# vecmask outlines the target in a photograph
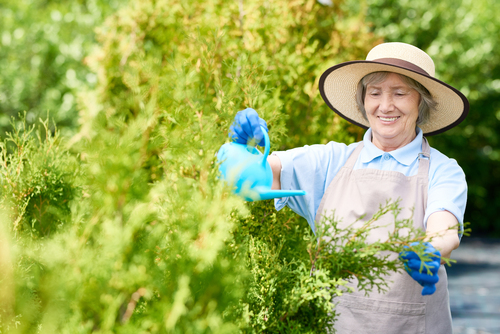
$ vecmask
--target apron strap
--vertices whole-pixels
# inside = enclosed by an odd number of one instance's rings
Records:
[[[419,162],[418,173],[418,177],[424,179],[428,179],[428,175],[430,160],[430,147],[426,138],[424,137],[423,136],[422,147],[422,151],[418,156]]]
[[[429,176],[430,154],[430,147],[426,138],[423,136],[422,147],[422,152],[418,156],[419,162],[418,173],[417,177],[420,184],[424,185],[422,191],[423,201],[427,206],[428,194],[428,184]]]
[[[354,166],[360,153],[364,146],[362,140],[351,154],[346,162],[343,167],[344,168],[353,169]]]

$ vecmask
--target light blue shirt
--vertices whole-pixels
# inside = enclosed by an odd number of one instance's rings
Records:
[[[285,151],[277,151],[272,154],[279,157],[282,165],[281,176],[281,190],[305,190],[307,195],[275,199],[275,206],[278,211],[287,205],[295,212],[306,219],[314,232],[315,217],[322,198],[326,190],[336,175],[359,143],[347,145],[335,142],[331,142],[325,145],[318,145],[306,146]],[[434,212],[446,210],[454,214],[460,224],[461,233],[463,229],[463,220],[467,197],[467,186],[464,172],[454,159],[450,159],[435,149],[431,148],[430,156],[428,200],[424,220],[424,226],[426,226],[428,217]],[[362,169],[366,168],[383,170],[396,171],[408,176],[416,175],[418,171],[418,156],[421,152],[423,138],[422,131],[417,127],[417,136],[412,142],[401,148],[390,152],[385,152],[376,147],[371,141],[371,128],[366,131],[363,140],[364,146],[355,164],[353,169]]]

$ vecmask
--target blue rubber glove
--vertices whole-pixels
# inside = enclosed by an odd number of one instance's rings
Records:
[[[268,132],[267,124],[257,113],[254,109],[248,108],[238,112],[235,117],[234,121],[229,130],[229,136],[232,141],[242,144],[246,145],[249,140],[254,139],[259,146],[265,146],[264,134],[262,133],[261,126],[265,128]]]
[[[432,295],[436,290],[435,284],[439,281],[438,272],[441,260],[441,254],[430,243],[426,242],[421,243],[419,242],[415,242],[409,245],[412,247],[421,247],[425,247],[424,255],[430,259],[430,260],[423,262],[416,252],[412,251],[410,247],[404,245],[402,253],[400,252],[399,257],[404,263],[405,269],[410,276],[422,286],[423,286],[422,295]]]

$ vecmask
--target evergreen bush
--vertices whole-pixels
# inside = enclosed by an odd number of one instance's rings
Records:
[[[30,138],[30,129],[18,128],[7,140],[16,144],[11,152],[3,145],[2,175],[18,175],[18,184],[8,183],[9,191],[3,192],[4,214],[0,231],[0,281],[5,298],[0,305],[0,333],[322,333],[336,314],[330,299],[340,293],[346,279],[358,276],[366,289],[383,288],[382,274],[401,268],[399,262],[378,255],[381,250],[393,251],[422,236],[416,231],[405,236],[394,233],[387,241],[367,246],[363,238],[367,230],[339,231],[331,220],[332,229],[312,233],[304,220],[288,209],[276,212],[271,201],[246,203],[219,182],[215,154],[227,138],[227,131],[236,111],[253,106],[267,120],[274,149],[335,139],[350,142],[360,134],[335,116],[321,102],[317,91],[318,76],[328,65],[364,55],[376,39],[364,30],[361,16],[348,17],[340,2],[329,8],[311,0],[283,1],[218,1],[194,2],[144,0],[134,2],[110,17],[98,31],[99,48],[85,60],[98,77],[97,88],[80,93],[80,133],[61,144],[62,139],[49,131],[45,140]],[[46,221],[37,221],[37,196],[51,201]],[[398,213],[397,201],[381,207],[380,214]],[[327,247],[322,240],[328,236],[339,241]],[[412,222],[396,220],[397,231]],[[285,119],[304,119],[288,127]],[[23,193],[33,193],[26,207]],[[25,166],[26,173],[16,173],[19,165]]]
[[[48,236],[56,231],[59,226],[69,223],[70,209],[70,202],[78,195],[76,181],[79,176],[79,167],[75,158],[64,148],[57,131],[54,135],[49,127],[48,120],[40,122],[38,129],[34,126],[27,126],[25,113],[17,123],[13,120],[12,125],[13,131],[6,134],[6,138],[0,142],[1,198],[2,206],[10,211],[13,224],[13,230],[17,233],[22,232],[30,234],[33,238]]]
[[[76,97],[79,91],[88,86],[93,87],[96,81],[95,76],[82,61],[85,55],[95,42],[93,29],[104,21],[105,17],[114,12],[121,6],[127,3],[127,0],[50,1],[42,0],[2,0],[0,4],[0,85],[0,135],[4,136],[6,131],[10,131],[10,119],[25,111],[28,125],[33,125],[49,111],[63,133],[75,133],[77,122]]]

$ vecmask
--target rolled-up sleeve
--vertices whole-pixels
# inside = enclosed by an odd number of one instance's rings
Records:
[[[347,158],[352,152],[357,144],[347,146],[341,143],[331,142],[325,145],[318,145],[306,146],[285,151],[272,152],[279,157],[282,166],[280,182],[282,190],[304,190],[307,194],[303,196],[294,196],[275,199],[275,207],[278,211],[287,205],[295,212],[306,219],[313,231],[316,212],[319,206],[324,193],[336,174],[345,163]]]
[[[431,168],[432,174],[429,178],[429,187],[427,207],[424,219],[424,225],[426,226],[428,217],[434,212],[443,211],[448,211],[456,217],[460,225],[460,236],[463,232],[463,223],[465,210],[467,199],[467,185],[465,175],[462,169],[454,159],[450,159],[434,149],[431,153]]]

